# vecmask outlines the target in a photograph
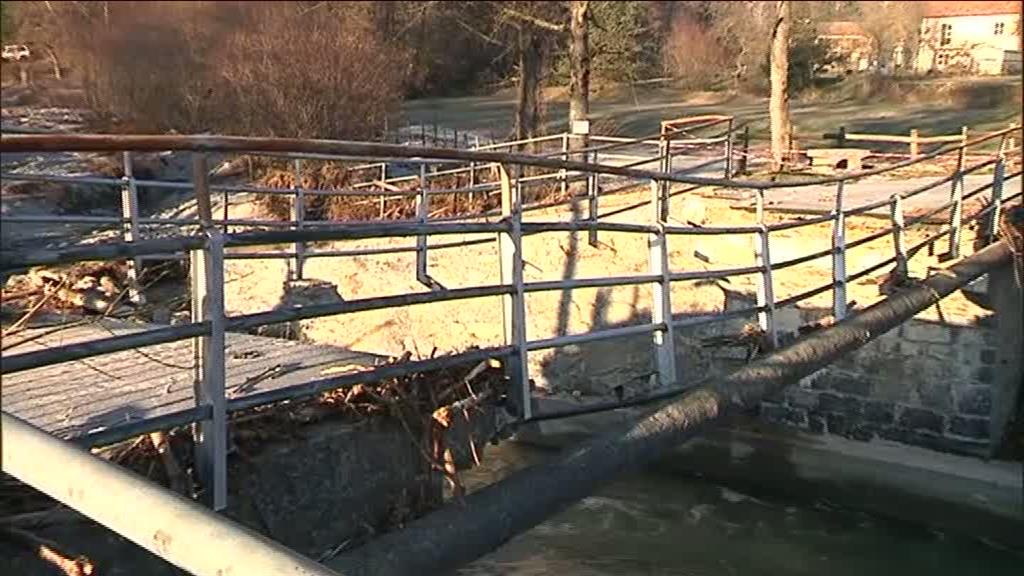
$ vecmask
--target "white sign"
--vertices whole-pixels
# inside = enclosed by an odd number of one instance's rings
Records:
[[[589,120],[574,120],[571,124],[571,134],[589,134],[590,128],[590,124]]]

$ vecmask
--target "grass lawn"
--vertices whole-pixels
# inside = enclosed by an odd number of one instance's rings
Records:
[[[841,88],[818,100],[796,99],[791,105],[797,136],[802,146],[823,144],[821,135],[845,125],[848,132],[887,133],[905,135],[916,127],[922,136],[959,133],[962,126],[967,125],[973,130],[993,130],[1021,120],[1020,77],[965,80],[922,80],[908,83],[914,97],[864,98],[843,95]],[[603,129],[613,125],[619,135],[638,136],[656,133],[661,119],[711,113],[730,113],[749,123],[755,140],[767,140],[767,98],[725,93],[685,91],[668,85],[647,86],[617,87],[599,92],[592,97],[591,105],[593,122]],[[510,134],[515,103],[514,91],[506,90],[492,95],[412,100],[403,109],[410,124],[433,124],[501,139]],[[568,106],[564,89],[549,90],[544,102],[544,130],[550,133],[563,131]],[[969,89],[960,98],[948,96],[950,86]]]

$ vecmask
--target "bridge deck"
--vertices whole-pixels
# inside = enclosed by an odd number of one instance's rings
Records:
[[[70,439],[181,411],[194,407],[195,357],[191,340],[182,340],[4,375],[0,387],[0,401],[5,411],[60,437]],[[226,391],[229,398],[298,385],[309,381],[380,363],[381,357],[334,347],[244,334],[228,333],[226,341]],[[145,325],[106,320],[68,328],[47,334],[48,328],[32,328],[7,339],[3,356],[143,330]],[[33,337],[38,338],[13,347],[14,342]]]

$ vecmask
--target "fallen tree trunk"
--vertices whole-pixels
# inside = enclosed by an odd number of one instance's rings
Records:
[[[329,563],[332,568],[346,575],[409,575],[432,574],[453,570],[491,551],[518,534],[534,526],[592,492],[621,473],[651,461],[694,436],[725,413],[754,407],[767,395],[817,371],[916,315],[982,274],[1010,262],[1012,251],[1004,241],[984,248],[958,264],[892,296],[835,325],[810,334],[787,347],[755,361],[732,374],[656,409],[636,424],[624,426],[567,451],[552,460],[524,470],[464,498],[463,504],[454,504],[409,524],[404,530],[381,537]]]

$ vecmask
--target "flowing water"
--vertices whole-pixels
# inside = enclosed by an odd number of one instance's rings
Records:
[[[1001,549],[971,538],[898,523],[857,512],[835,509],[820,503],[798,503],[754,497],[688,477],[656,472],[645,472],[621,478],[459,572],[465,576],[558,574],[566,576],[645,575],[724,576],[859,575],[1024,575],[1024,552]],[[551,454],[542,450],[506,443],[488,450],[486,462],[464,478],[469,489],[495,482],[515,470]]]

